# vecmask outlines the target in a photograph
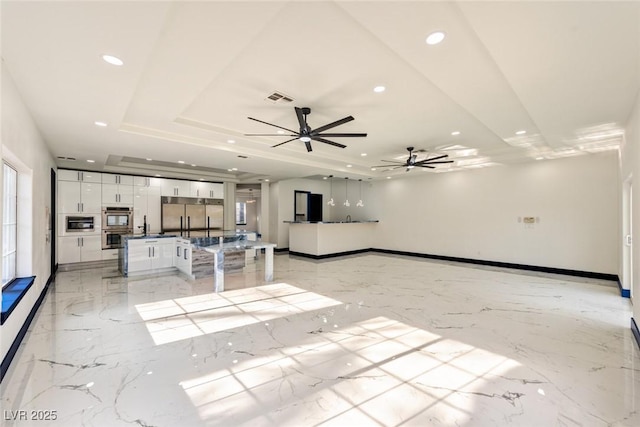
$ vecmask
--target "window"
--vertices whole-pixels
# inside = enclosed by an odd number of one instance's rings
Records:
[[[16,278],[17,229],[17,189],[18,175],[16,170],[7,163],[3,163],[3,219],[2,242],[2,287],[4,287]]]
[[[236,225],[246,225],[246,203],[244,202],[236,202]]]

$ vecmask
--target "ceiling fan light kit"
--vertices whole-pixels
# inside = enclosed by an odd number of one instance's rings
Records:
[[[298,140],[304,143],[308,153],[312,151],[311,141],[315,141],[341,148],[345,148],[346,146],[326,138],[359,137],[366,137],[367,133],[325,133],[325,131],[354,120],[353,116],[348,116],[342,119],[327,124],[316,129],[312,129],[308,124],[307,117],[311,112],[310,107],[294,107],[299,126],[299,131],[296,131],[251,117],[247,118],[291,133],[289,134],[280,133],[274,134],[245,134],[245,136],[288,136],[293,138],[272,146],[274,148],[293,141]]]

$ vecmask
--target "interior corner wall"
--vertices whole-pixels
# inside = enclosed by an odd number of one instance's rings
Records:
[[[51,250],[51,239],[46,218],[51,209],[50,170],[56,168],[54,159],[39,132],[14,83],[6,69],[2,66],[1,73],[1,127],[0,131],[1,145],[8,151],[1,154],[3,158],[9,153],[32,171],[32,187],[31,211],[32,219],[31,242],[26,242],[27,246],[31,245],[31,274],[36,276],[35,282],[2,326],[0,334],[0,359],[4,359],[46,284],[51,274],[50,258]]]
[[[640,249],[640,245],[635,242],[640,242],[640,91],[636,96],[634,108],[625,129],[625,136],[620,155],[620,185],[619,192],[622,193],[625,181],[630,179],[632,183],[632,239],[633,244],[632,263],[633,277],[631,293],[632,298],[636,300],[640,294]],[[633,316],[637,324],[640,320],[640,304],[633,304]],[[622,277],[622,266],[620,266],[620,277]]]
[[[617,274],[619,253],[617,236],[619,232],[618,179],[618,152],[611,151],[598,154],[457,172],[416,174],[412,177],[375,182],[373,187],[374,199],[380,220],[376,238],[378,248],[427,254],[610,274]],[[533,218],[534,223],[525,223],[525,217]]]
[[[323,194],[323,221],[345,221],[348,214],[353,221],[362,220],[377,219],[366,199],[371,186],[368,182],[362,184],[362,196],[366,205],[362,208],[356,206],[360,193],[360,185],[355,179],[348,182],[343,178],[334,178],[333,184],[329,180],[311,179],[296,179],[284,180],[277,183],[278,189],[270,193],[272,198],[277,194],[277,202],[273,201],[272,217],[277,216],[271,223],[272,237],[277,239],[278,248],[289,248],[289,225],[283,221],[294,221],[294,191],[306,191],[316,194]],[[331,207],[327,203],[332,196],[332,189],[335,206]],[[347,194],[350,201],[350,207],[343,206]],[[348,189],[348,194],[344,191]]]

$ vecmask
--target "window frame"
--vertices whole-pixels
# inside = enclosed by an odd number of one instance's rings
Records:
[[[18,203],[19,187],[18,189],[19,174],[18,169],[4,159],[3,162],[3,190],[2,199],[3,203],[2,208],[2,271],[1,288],[4,289],[14,281],[17,277],[18,234]],[[12,174],[14,179],[9,180],[7,173]],[[7,257],[13,258],[7,263],[6,264]],[[10,263],[11,267],[7,272],[7,267]],[[9,209],[12,208],[12,219]],[[6,244],[10,246],[7,252]],[[9,187],[11,180],[13,185]],[[9,212],[9,218],[6,217]]]

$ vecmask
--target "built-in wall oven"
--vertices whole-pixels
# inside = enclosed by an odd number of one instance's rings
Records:
[[[121,245],[123,235],[132,234],[133,227],[132,212],[131,208],[125,207],[107,207],[102,209],[102,249],[112,249],[119,248]]]

